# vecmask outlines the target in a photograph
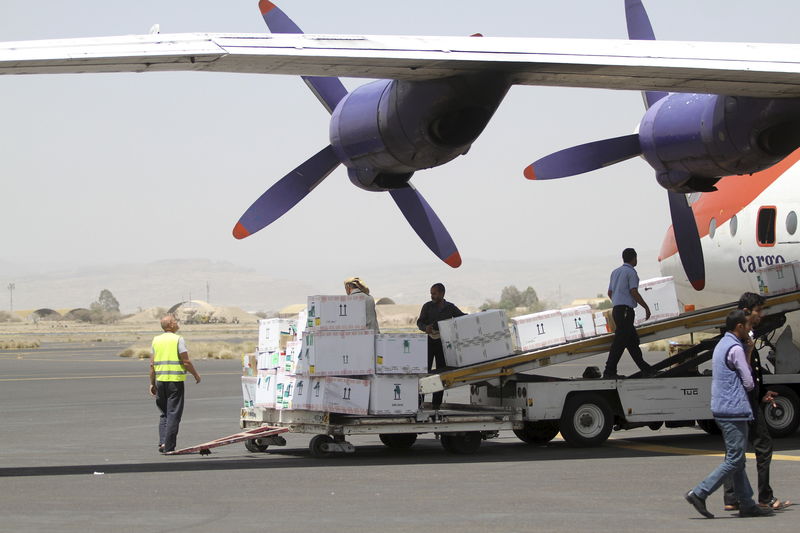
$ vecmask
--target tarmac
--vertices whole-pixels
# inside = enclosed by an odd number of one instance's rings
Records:
[[[432,435],[423,435],[409,451],[385,449],[376,436],[351,438],[356,454],[322,459],[310,457],[307,435],[287,433],[287,447],[270,447],[266,453],[250,453],[240,444],[218,448],[209,456],[162,456],[157,453],[157,409],[148,392],[148,362],[117,357],[123,346],[100,342],[81,344],[46,344],[39,350],[0,351],[0,530],[20,532],[190,531],[371,532],[437,531],[444,532],[720,531],[750,531],[758,527],[774,531],[796,531],[800,506],[793,506],[769,518],[741,519],[723,511],[721,490],[709,497],[709,509],[718,516],[713,522],[703,518],[683,499],[683,494],[721,462],[722,440],[694,428],[618,431],[601,447],[585,449],[570,448],[558,437],[546,447],[523,444],[510,431],[484,443],[474,456],[450,456]],[[196,444],[239,431],[240,365],[238,360],[195,360],[204,381],[187,385],[187,403],[179,437],[179,447]],[[778,498],[800,501],[800,434],[776,441],[771,482]],[[586,362],[559,366],[566,375],[580,375]],[[753,457],[748,459],[749,479],[756,481]],[[448,402],[464,399],[463,389],[452,392]]]

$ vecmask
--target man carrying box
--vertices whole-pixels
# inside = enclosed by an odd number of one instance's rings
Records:
[[[428,334],[428,372],[432,372],[434,360],[436,364],[436,369],[440,370],[445,367],[445,361],[443,348],[440,337],[438,322],[466,315],[458,307],[444,299],[445,287],[442,283],[435,283],[430,290],[431,300],[423,305],[417,323],[419,329]],[[441,406],[444,392],[433,393],[432,404],[433,409],[437,409]]]
[[[646,377],[652,374],[651,367],[644,360],[639,344],[639,337],[634,325],[635,312],[634,308],[639,304],[644,308],[646,316],[645,320],[649,319],[651,315],[649,307],[638,292],[639,280],[635,267],[637,263],[637,254],[633,248],[626,248],[622,253],[623,265],[612,271],[608,291],[608,296],[613,302],[612,316],[616,326],[614,339],[612,343],[603,376],[604,379],[616,379],[622,377],[617,374],[617,366],[623,352],[626,348],[639,368]]]

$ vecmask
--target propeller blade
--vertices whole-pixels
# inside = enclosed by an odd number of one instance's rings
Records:
[[[254,202],[241,217],[233,229],[234,238],[242,239],[260,230],[275,221],[287,212],[299,202],[327,177],[341,163],[330,145],[329,145],[296,168],[273,185]]]
[[[705,275],[704,260],[701,242],[694,214],[689,204],[685,194],[668,191],[670,211],[676,243],[683,268],[692,286],[699,291],[705,287]]]
[[[422,195],[409,183],[406,187],[395,189],[389,191],[393,199],[413,229],[426,245],[434,254],[451,267],[456,268],[460,266],[462,261],[455,244],[443,224]]]
[[[340,80],[335,77],[302,76],[303,80],[327,110],[332,113],[336,106],[348,92]],[[283,33],[302,34],[303,32],[287,15],[274,4],[267,0],[259,0],[259,7],[263,18],[272,33]]]
[[[647,13],[641,1],[642,0],[625,0],[625,10],[628,34],[630,40],[656,40],[654,32]],[[668,92],[658,91],[643,91],[646,108],[649,108],[659,100],[667,96]]]
[[[638,134],[629,135],[597,141],[569,148],[556,152],[538,160],[525,168],[524,174],[527,179],[534,180],[546,180],[573,176],[608,166],[642,154]]]

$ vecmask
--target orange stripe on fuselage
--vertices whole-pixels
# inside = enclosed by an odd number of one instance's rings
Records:
[[[706,237],[709,233],[710,219],[715,218],[719,227],[748,205],[785,172],[800,160],[800,148],[788,156],[780,162],[765,170],[751,175],[723,177],[716,185],[718,190],[711,193],[705,193],[692,206],[700,237]],[[670,226],[663,241],[658,260],[662,261],[677,253],[677,247],[672,225]]]

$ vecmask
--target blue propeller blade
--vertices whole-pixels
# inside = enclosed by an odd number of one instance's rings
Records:
[[[683,268],[692,286],[698,291],[703,289],[705,285],[705,277],[704,260],[701,242],[694,214],[688,202],[685,194],[668,191],[671,218],[678,251]]]
[[[304,81],[330,114],[336,106],[347,93],[346,89],[338,78],[332,77],[301,76]],[[287,15],[274,4],[267,0],[259,0],[259,8],[266,23],[272,33],[281,33],[302,34],[303,32]]]
[[[326,178],[341,163],[330,145],[306,161],[277,182],[258,198],[247,210],[242,216],[234,228],[233,235],[238,239],[244,238],[262,229],[279,218],[293,207]]]
[[[412,185],[408,183],[406,187],[389,190],[390,194],[410,225],[426,245],[434,254],[451,267],[456,268],[461,265],[461,258],[455,244],[443,224],[428,203]]]
[[[573,176],[608,166],[642,154],[637,133],[625,136],[597,141],[569,148],[556,152],[538,160],[527,167],[524,172],[525,177],[531,180],[547,180]]]
[[[625,9],[628,35],[630,40],[656,40],[649,18],[641,0],[625,0]],[[643,91],[646,107],[649,108],[659,100],[668,95],[668,92],[656,91]]]

